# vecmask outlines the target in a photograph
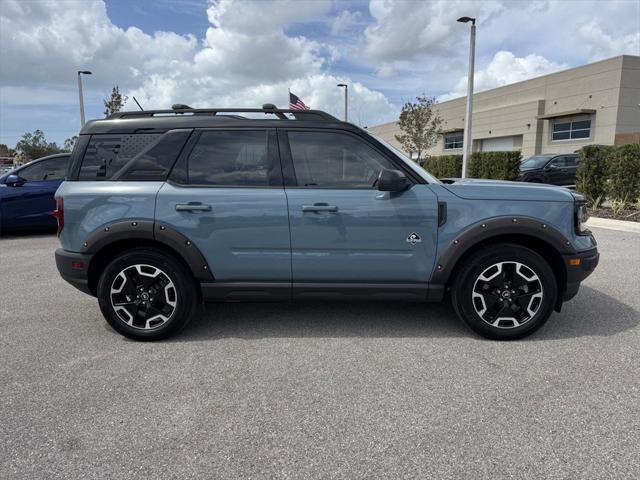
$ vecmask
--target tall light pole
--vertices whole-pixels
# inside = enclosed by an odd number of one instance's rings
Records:
[[[457,19],[458,22],[465,23],[471,22],[470,37],[469,63],[468,68],[468,80],[467,97],[464,134],[463,141],[463,151],[462,174],[462,178],[466,178],[469,158],[471,153],[472,141],[472,114],[473,98],[474,76],[475,45],[476,27],[475,23],[477,19],[465,16]]]
[[[344,122],[348,121],[348,84],[344,84],[340,83],[342,84],[337,84],[338,87],[344,87]]]
[[[79,99],[80,111],[81,127],[83,127],[85,123],[84,102],[83,97],[83,93],[81,75],[90,75],[93,73],[90,71],[85,71],[78,71],[77,73],[78,85]]]

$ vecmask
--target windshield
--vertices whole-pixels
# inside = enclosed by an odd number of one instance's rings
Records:
[[[548,156],[541,156],[532,156],[522,162],[521,169],[528,169],[541,168],[549,161],[550,157]]]
[[[433,183],[440,184],[441,182],[435,177],[429,173],[423,168],[404,154],[404,153],[392,145],[385,141],[379,137],[373,135],[365,130],[364,130],[367,134],[373,136],[374,138],[385,146],[401,160],[405,164],[419,175],[425,179],[429,183]]]

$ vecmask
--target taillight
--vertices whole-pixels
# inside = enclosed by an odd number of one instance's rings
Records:
[[[64,203],[62,197],[56,197],[56,207],[53,214],[56,219],[57,223],[57,236],[59,237],[64,227]]]

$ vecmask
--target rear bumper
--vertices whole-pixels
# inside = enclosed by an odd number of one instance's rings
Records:
[[[81,291],[90,295],[94,296],[89,287],[88,280],[88,268],[92,255],[83,254],[66,251],[59,247],[55,252],[56,265],[59,272],[63,279]]]
[[[567,284],[563,296],[563,301],[567,301],[573,298],[578,293],[581,282],[589,276],[595,269],[599,262],[599,253],[596,248],[595,248],[572,255],[565,255],[564,259],[567,266]],[[580,259],[580,264],[576,266],[570,265],[569,261],[572,259]]]

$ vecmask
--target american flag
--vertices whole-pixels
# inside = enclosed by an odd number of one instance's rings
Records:
[[[289,108],[293,110],[307,110],[309,109],[301,99],[294,94],[290,92],[289,93],[290,100],[289,103]]]

